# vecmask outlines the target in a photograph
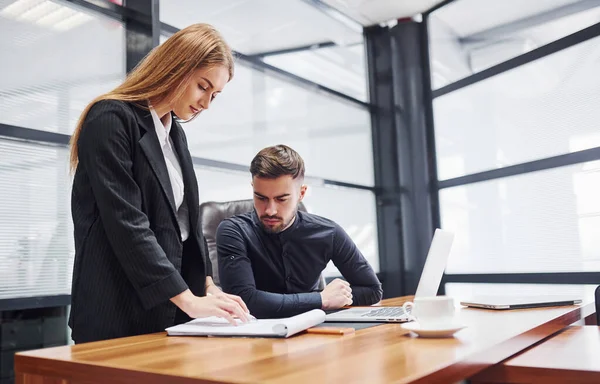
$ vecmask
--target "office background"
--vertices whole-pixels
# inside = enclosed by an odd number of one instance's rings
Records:
[[[0,191],[0,302],[1,336],[0,384],[11,380],[14,351],[68,343],[66,327],[74,250],[70,212],[70,177],[68,173],[67,142],[82,109],[92,98],[116,86],[145,54],[175,31],[197,21],[215,24],[237,53],[236,75],[207,113],[185,127],[198,178],[201,202],[251,198],[248,164],[255,153],[265,146],[284,142],[299,151],[306,161],[309,189],[305,203],[309,211],[336,220],[352,237],[382,280],[386,297],[414,293],[435,226],[457,233],[441,291],[459,297],[473,292],[495,294],[513,292],[578,294],[589,298],[600,277],[600,81],[595,71],[600,63],[600,1],[547,0],[523,3],[516,0],[462,0],[421,2],[431,9],[405,10],[406,16],[424,11],[420,16],[378,23],[389,19],[379,0],[361,9],[360,1],[262,0],[221,2],[202,0],[130,0],[126,2],[102,0],[0,0]],[[329,279],[339,274],[332,265],[324,272]]]

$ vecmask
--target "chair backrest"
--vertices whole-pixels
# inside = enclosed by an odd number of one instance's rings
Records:
[[[600,286],[598,286],[595,291],[595,299],[596,317],[596,322],[600,327]]]
[[[242,200],[224,202],[206,202],[201,204],[199,210],[199,214],[202,230],[208,246],[209,255],[213,269],[213,279],[216,285],[220,287],[220,283],[218,267],[218,261],[216,241],[216,231],[219,224],[225,219],[235,215],[251,212],[254,208],[252,199]],[[318,289],[321,290],[325,288],[325,281],[322,277]],[[306,213],[306,209],[303,203],[300,203],[298,209]]]

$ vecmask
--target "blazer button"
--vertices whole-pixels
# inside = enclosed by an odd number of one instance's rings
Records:
[[[230,256],[230,259],[233,260],[236,258],[234,256]]]
[[[289,275],[286,276],[286,281],[288,281],[288,283],[291,279]]]

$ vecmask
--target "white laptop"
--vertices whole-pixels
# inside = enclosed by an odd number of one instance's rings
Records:
[[[436,296],[448,260],[454,237],[453,233],[439,229],[436,229],[426,260],[424,268],[420,278],[415,297]],[[327,315],[325,321],[328,322],[405,322],[409,321],[408,315],[402,307],[356,307],[348,309],[344,309]]]
[[[544,295],[542,296],[488,296],[479,296],[466,300],[460,302],[460,304],[465,306],[479,308],[500,310],[533,308],[577,305],[582,303],[582,299],[568,296],[548,295]]]

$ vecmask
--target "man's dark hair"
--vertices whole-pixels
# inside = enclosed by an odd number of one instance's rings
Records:
[[[253,177],[265,178],[270,179],[275,179],[282,176],[290,175],[293,179],[304,178],[305,169],[303,160],[299,154],[294,150],[286,145],[275,145],[261,150],[253,159],[250,166],[250,171]]]

